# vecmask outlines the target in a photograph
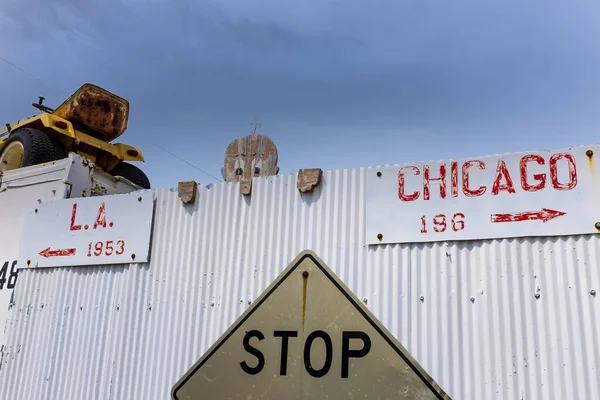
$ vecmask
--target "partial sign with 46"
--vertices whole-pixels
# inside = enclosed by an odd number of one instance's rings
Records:
[[[144,262],[148,261],[149,255],[151,226],[153,214],[153,194],[149,191],[126,194],[88,198],[60,200],[39,204],[26,220],[24,237],[28,237],[21,247],[21,258],[28,268],[39,267],[66,266]]]

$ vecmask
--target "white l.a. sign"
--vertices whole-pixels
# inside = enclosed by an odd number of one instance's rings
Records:
[[[22,265],[28,268],[132,263],[147,262],[149,258],[150,240],[154,207],[154,200],[152,191],[142,191],[131,193],[96,197],[59,200],[39,203],[30,213],[25,220],[23,237],[20,250],[20,258]]]
[[[208,399],[212,400],[229,399],[345,399],[350,398],[373,399],[451,399],[417,362],[324,263],[310,250],[300,254],[202,357],[172,388],[172,398],[176,400]]]
[[[600,176],[595,158],[600,157],[600,146],[595,145],[552,151],[541,151],[468,159],[428,162],[368,169],[366,185],[366,236],[368,244],[391,243],[409,243],[535,236],[551,236],[577,234],[588,234],[600,232],[600,210],[596,205],[600,191]]]

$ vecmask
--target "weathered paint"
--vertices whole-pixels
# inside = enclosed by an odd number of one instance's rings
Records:
[[[298,256],[210,348],[173,387],[172,400],[224,399],[245,398],[282,399],[292,397],[299,400],[321,398],[341,399],[359,397],[367,399],[432,400],[452,400],[419,364],[335,275],[314,252],[304,251]],[[302,309],[302,319],[298,318],[300,302]]]
[[[43,201],[92,196],[93,187],[101,187],[103,193],[123,193],[135,190],[132,186],[117,180],[109,175],[95,169],[91,163],[74,154],[70,154],[68,158],[49,163],[8,171],[0,176],[0,227],[2,231],[0,243],[0,359],[5,360],[6,355],[5,342],[6,325],[10,311],[12,307],[13,292],[21,274],[20,269],[25,268],[26,264],[19,258],[19,248],[23,238],[27,237],[24,231],[25,217]],[[51,254],[55,252],[51,249],[40,248],[43,254]],[[5,361],[1,361],[1,369]]]
[[[92,84],[87,83],[83,85],[56,109],[53,114],[74,124],[76,130],[82,131],[100,140],[110,142],[123,134],[127,128],[129,112],[129,102],[122,98],[102,88]]]
[[[378,168],[367,176],[367,244],[481,239],[511,237],[595,233],[594,223],[598,220],[595,201],[600,182],[589,161],[589,152],[600,151],[600,146],[593,145],[574,148],[492,156],[471,159],[436,161]]]
[[[251,193],[252,181],[253,177],[270,176],[277,175],[279,168],[277,164],[278,160],[278,156],[277,149],[273,141],[267,136],[256,134],[252,134],[247,136],[236,138],[229,144],[225,152],[224,165],[222,169],[222,175],[226,182],[241,182],[241,190],[244,195],[248,195]]]
[[[9,351],[0,374],[0,398],[30,398],[167,399],[172,386],[277,276],[302,249],[314,249],[355,294],[453,399],[600,399],[600,325],[598,295],[600,288],[600,237],[587,235],[366,246],[366,176],[377,169],[326,171],[314,193],[304,194],[297,191],[295,174],[256,179],[251,202],[239,194],[239,183],[200,186],[195,204],[183,204],[175,191],[158,190],[151,259],[149,264],[21,271],[8,331]]]
[[[24,224],[23,237],[28,238],[20,243],[19,260],[29,268],[94,265],[99,264],[119,264],[133,262],[146,262],[149,258],[150,241],[154,203],[152,191],[138,191],[137,192],[98,197],[82,198],[51,202],[43,202],[27,212]]]
[[[577,186],[577,175],[574,157],[568,153],[560,153],[551,155],[548,162],[549,172],[534,174],[531,181],[528,176],[528,165],[533,162],[542,165],[546,165],[546,161],[542,156],[535,154],[527,154],[521,157],[519,163],[519,182],[523,190],[527,192],[535,192],[546,188],[548,174],[550,178],[551,187],[556,190],[571,190]],[[400,167],[398,174],[398,196],[401,201],[414,201],[420,199],[423,193],[422,200],[430,200],[432,196],[431,191],[432,184],[439,184],[439,198],[444,199],[448,198],[447,177],[447,163],[440,163],[433,172],[430,164],[424,164],[421,168],[412,165]],[[490,194],[496,196],[504,191],[511,194],[515,193],[515,181],[507,166],[506,160],[498,159],[496,166],[496,171],[491,185],[482,185],[477,188],[471,188],[470,181],[471,168],[475,167],[480,170],[484,170],[490,166],[481,160],[470,160],[462,162],[462,192],[465,197],[478,197],[484,195],[491,186]],[[451,197],[459,197],[458,162],[451,161]],[[407,177],[411,175],[417,176],[421,175],[421,169],[423,174],[422,193],[417,187],[412,193],[407,194],[405,186]],[[559,181],[558,172],[558,163],[561,159],[566,161],[568,170],[568,181],[563,182]]]

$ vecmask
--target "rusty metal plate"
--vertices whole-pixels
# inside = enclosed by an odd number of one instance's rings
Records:
[[[172,398],[177,400],[190,399],[302,399],[330,398],[335,399],[355,398],[378,399],[449,399],[449,397],[417,362],[324,263],[313,252],[305,251],[300,254],[264,292],[257,300],[175,385],[172,390]]]
[[[457,240],[471,240],[518,237],[552,236],[596,233],[600,231],[600,211],[597,206],[600,193],[600,173],[595,159],[600,156],[600,146],[595,145],[548,151],[535,151],[477,158],[427,162],[381,168],[372,168],[367,171],[366,188],[366,244],[393,243],[412,243]]]
[[[53,114],[64,119],[68,120],[74,124],[75,129],[80,130],[102,140],[109,142],[115,139],[124,133],[127,128],[129,109],[129,102],[126,100],[104,89],[92,84],[84,84],[55,110]]]

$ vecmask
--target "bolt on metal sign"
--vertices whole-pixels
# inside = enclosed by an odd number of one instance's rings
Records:
[[[348,398],[451,399],[417,362],[324,263],[313,252],[305,251],[300,254],[181,379],[172,388],[172,398],[176,400],[189,399],[209,399],[213,400],[239,398],[283,399],[292,397],[302,399],[328,398],[337,399]]]
[[[366,235],[368,244],[389,243],[412,243],[455,240],[465,240],[533,236],[549,236],[598,233],[600,215],[595,204],[600,194],[600,182],[595,157],[600,156],[600,147],[596,145],[550,151],[538,151],[479,158],[429,162],[369,169],[366,182]]]

